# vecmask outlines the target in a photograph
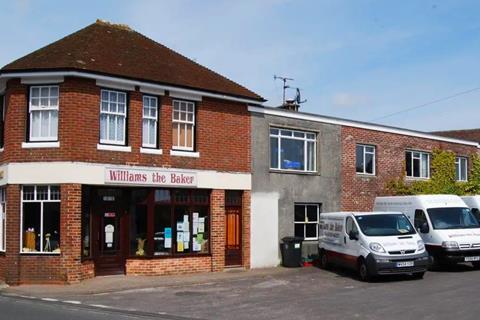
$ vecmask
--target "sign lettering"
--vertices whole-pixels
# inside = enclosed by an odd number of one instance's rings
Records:
[[[166,186],[197,186],[197,177],[196,173],[171,171],[150,169],[149,170],[139,169],[109,168],[105,168],[105,184],[120,184],[143,185]]]

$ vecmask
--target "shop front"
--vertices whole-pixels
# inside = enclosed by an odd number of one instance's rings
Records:
[[[4,266],[3,277],[9,284],[30,283],[72,283],[96,276],[120,274],[133,275],[160,275],[220,271],[227,267],[238,267],[249,268],[250,248],[249,230],[250,206],[249,175],[195,170],[181,170],[124,166],[114,167],[91,164],[56,163],[43,165],[43,174],[32,180],[31,171],[36,170],[34,164],[11,164],[3,169],[9,174],[4,177],[7,220],[6,230],[7,248],[1,261]],[[82,183],[67,182],[75,179]]]

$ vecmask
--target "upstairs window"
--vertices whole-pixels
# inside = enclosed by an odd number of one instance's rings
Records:
[[[468,161],[466,157],[456,157],[455,163],[456,173],[456,180],[459,181],[467,181],[468,179]]]
[[[315,133],[275,128],[270,128],[270,168],[278,170],[293,171],[316,172],[316,135]]]
[[[29,111],[29,119],[30,123],[29,130],[29,141],[58,141],[58,121],[59,99],[59,86],[30,86]]]
[[[361,174],[371,175],[375,175],[375,147],[370,145],[364,145],[356,144],[356,173]]]
[[[4,146],[4,136],[5,118],[6,100],[5,96],[1,95],[0,96],[0,148],[3,148]]]
[[[416,151],[406,151],[406,176],[412,178],[430,178],[430,154],[428,153]]]
[[[148,148],[157,148],[157,136],[158,114],[158,98],[149,96],[143,96],[143,129],[142,131],[143,135],[143,139],[142,146]]]
[[[126,136],[127,100],[125,92],[121,92],[108,90],[101,90],[100,123],[100,143],[118,145],[126,145]]]
[[[194,151],[194,138],[195,116],[195,104],[192,102],[178,100],[174,100],[173,103],[172,130],[172,136],[173,140],[172,143],[173,149],[190,151]]]

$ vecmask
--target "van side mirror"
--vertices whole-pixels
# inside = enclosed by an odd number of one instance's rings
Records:
[[[353,230],[352,229],[349,233],[349,239],[352,240],[358,240],[358,233]]]
[[[420,227],[419,229],[420,233],[429,233],[429,227],[427,222],[424,222]]]

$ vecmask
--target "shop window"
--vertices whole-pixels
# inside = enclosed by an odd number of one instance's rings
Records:
[[[455,163],[456,173],[456,180],[459,181],[468,181],[468,161],[466,157],[456,157]]]
[[[130,236],[132,256],[152,256],[159,257],[163,256],[192,255],[203,253],[209,253],[209,233],[210,229],[209,214],[209,204],[210,192],[206,190],[195,190],[139,189],[132,192],[133,208],[131,212]],[[141,241],[145,247],[143,251],[138,249]]]
[[[82,230],[81,229],[82,237],[82,258],[91,258],[91,217],[90,206],[91,202],[90,193],[90,189],[87,187],[83,187],[82,190]]]
[[[195,116],[195,103],[187,101],[175,100],[173,102],[172,129],[172,135],[173,139],[172,143],[173,149],[190,151],[194,151],[194,138]]]
[[[5,251],[6,237],[6,191],[5,187],[1,187],[3,188],[0,188],[0,251]]]
[[[370,175],[375,175],[375,147],[370,145],[366,145],[356,144],[356,173]]]
[[[294,217],[294,235],[297,237],[301,237],[307,240],[318,240],[318,227],[320,211],[320,204],[295,204]]]
[[[29,105],[29,141],[54,141],[58,140],[58,121],[59,99],[59,86],[30,86]]]
[[[275,128],[270,128],[270,169],[295,171],[316,172],[316,134],[314,133]]]
[[[406,151],[406,176],[412,178],[430,178],[430,154],[428,153],[416,151]]]
[[[157,148],[157,138],[158,114],[158,100],[156,97],[148,96],[144,96],[143,99],[143,131],[142,129],[143,137],[142,146],[148,148]]]
[[[119,145],[126,145],[126,129],[127,107],[127,97],[125,92],[121,92],[108,90],[101,90],[100,122],[100,143]]]
[[[60,253],[60,186],[24,186],[22,189],[22,243],[21,245],[23,253]]]

